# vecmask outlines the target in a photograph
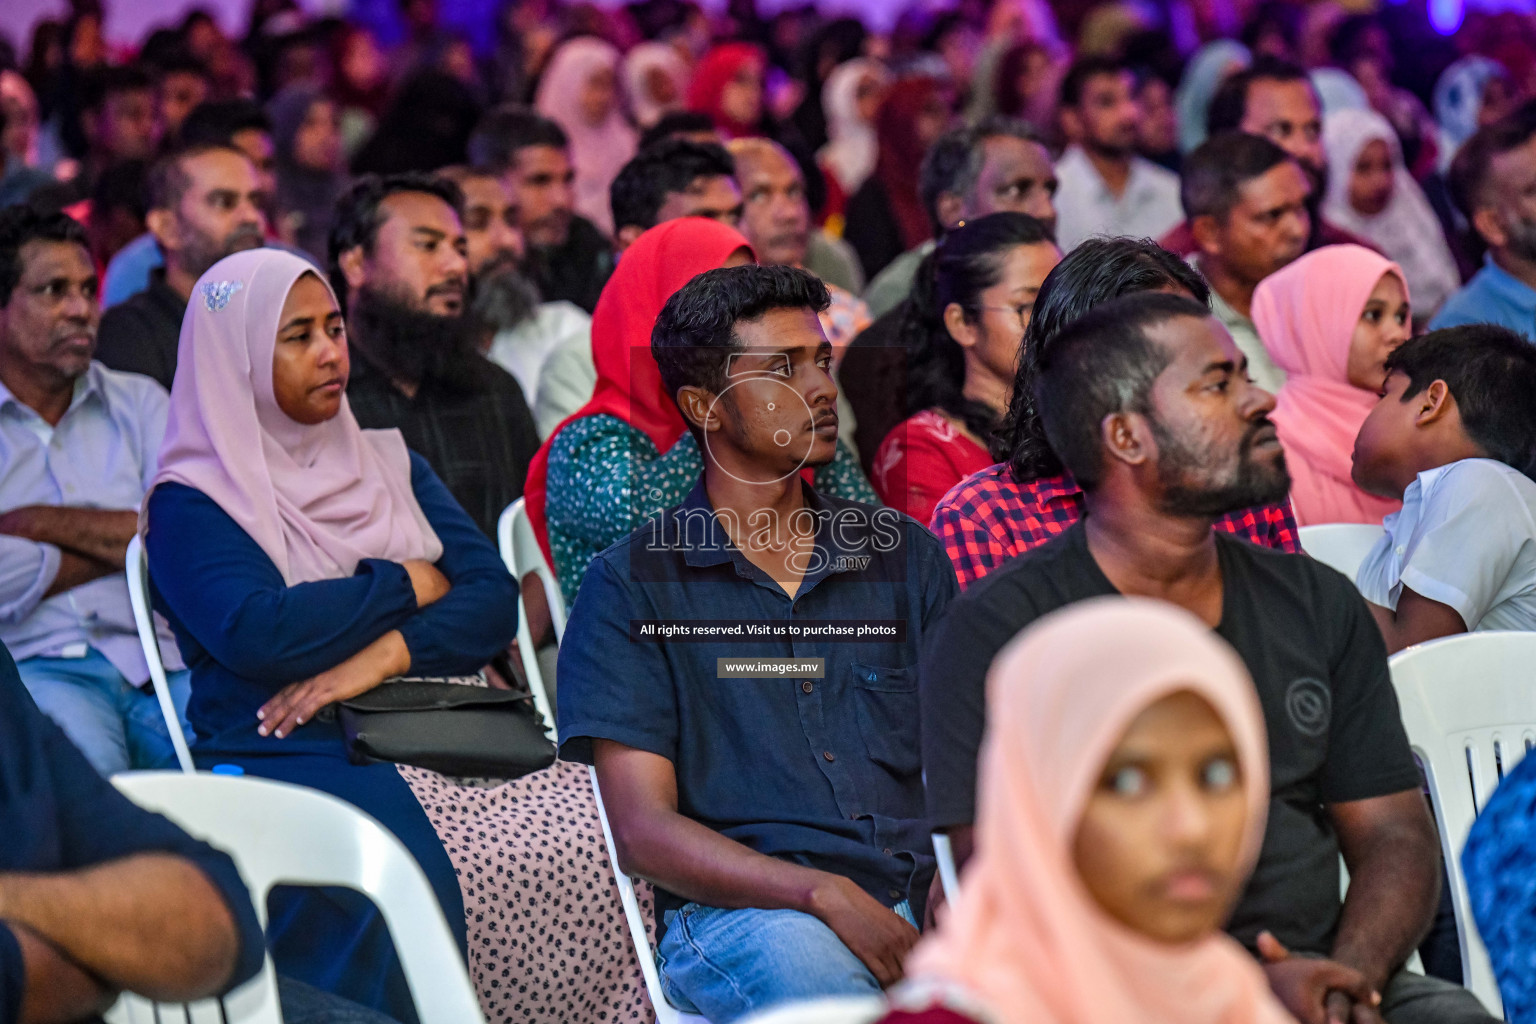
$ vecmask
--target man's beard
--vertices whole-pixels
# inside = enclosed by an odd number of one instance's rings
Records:
[[[509,254],[491,261],[471,278],[467,305],[470,317],[484,336],[515,328],[529,319],[534,313],[541,301],[537,286],[522,274],[514,258]]]
[[[1285,499],[1290,489],[1291,481],[1282,456],[1274,465],[1254,461],[1253,450],[1259,431],[1274,424],[1262,417],[1250,424],[1239,444],[1233,472],[1228,480],[1213,480],[1210,468],[1217,463],[1209,450],[1201,451],[1170,432],[1154,417],[1148,417],[1159,452],[1158,477],[1162,492],[1159,508],[1166,514],[1183,516],[1216,517],[1255,506],[1277,504]]]
[[[1536,262],[1536,222],[1522,217],[1516,217],[1513,221],[1505,225],[1507,240],[1506,247],[1511,254],[1523,260]]]
[[[183,223],[187,233],[187,242],[179,256],[179,262],[189,276],[200,277],[221,260],[235,253],[264,246],[265,240],[259,226],[252,224],[238,227],[223,239],[215,239]]]
[[[420,385],[436,384],[451,392],[468,393],[479,391],[484,385],[483,360],[475,345],[475,322],[466,315],[444,315],[428,312],[378,289],[360,288],[353,306],[349,327],[360,350],[388,376]]]

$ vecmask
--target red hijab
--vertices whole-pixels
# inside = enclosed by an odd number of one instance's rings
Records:
[[[667,300],[694,276],[721,267],[736,250],[752,247],[739,232],[711,219],[691,217],[666,222],[642,234],[624,253],[598,300],[592,323],[593,359],[598,378],[592,399],[553,430],[532,461],[523,493],[530,522],[547,559],[554,563],[548,540],[546,508],[549,453],[554,439],[565,426],[580,418],[606,414],[620,419],[646,434],[661,453],[667,451],[687,429],[672,397],[667,393],[649,346],[654,324]]]
[[[925,76],[900,80],[891,89],[882,103],[875,120],[879,154],[874,174],[885,189],[906,249],[911,249],[933,237],[933,226],[920,196],[919,171],[927,148],[917,129],[920,114],[941,87],[937,80]]]
[[[716,46],[705,55],[696,68],[686,96],[689,110],[709,115],[717,127],[732,137],[748,137],[761,134],[761,125],[754,123],[743,123],[731,119],[721,107],[721,100],[725,88],[744,67],[755,65],[761,70],[767,65],[762,51],[755,45],[741,42],[733,42]]]

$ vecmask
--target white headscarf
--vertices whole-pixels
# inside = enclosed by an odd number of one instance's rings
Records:
[[[1347,109],[1328,114],[1325,119],[1324,139],[1329,161],[1329,183],[1321,214],[1332,224],[1370,242],[1402,267],[1418,314],[1431,314],[1460,284],[1459,273],[1437,217],[1417,182],[1406,169],[1396,132],[1382,116],[1371,110]],[[1394,186],[1391,200],[1381,213],[1370,217],[1360,213],[1349,203],[1348,192],[1354,166],[1366,144],[1379,139],[1387,144],[1393,167]]]
[[[668,112],[684,109],[690,69],[674,46],[661,42],[649,41],[638,44],[625,55],[622,68],[624,89],[635,121],[643,129],[653,126]],[[648,80],[654,72],[659,72],[671,80],[674,87],[672,101],[663,103],[654,96],[648,86]]]
[[[883,85],[889,84],[890,73],[877,61],[860,58],[845,62],[834,69],[823,88],[822,100],[829,140],[818,153],[819,162],[835,177],[846,195],[855,193],[873,172],[878,156],[878,142],[874,125],[859,115],[857,93],[859,82],[870,75]]]
[[[607,42],[591,37],[577,37],[563,44],[553,55],[541,79],[535,99],[536,111],[558,123],[568,136],[575,179],[575,210],[610,236],[613,229],[608,187],[636,150],[638,137],[623,115],[617,102],[599,125],[588,124],[580,109],[580,96],[587,80],[604,68],[618,75],[620,52]]]

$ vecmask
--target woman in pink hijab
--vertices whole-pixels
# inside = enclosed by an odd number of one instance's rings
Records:
[[[518,591],[494,547],[396,430],[360,430],[347,404],[348,346],[337,299],[308,262],[281,250],[256,249],[223,259],[198,280],[184,318],[166,435],[145,511],[147,555],[157,607],[169,620],[192,677],[188,716],[197,734],[192,753],[200,765],[234,764],[247,773],[317,788],[363,808],[402,840],[424,870],[467,959],[490,1021],[614,1021],[641,1012],[644,996],[631,944],[605,923],[621,916],[585,770],[565,763],[510,781],[467,782],[403,764],[351,764],[341,728],[323,709],[405,675],[464,680],[504,653],[516,630]],[[270,935],[278,971],[404,1019],[413,1019],[391,945],[370,905],[326,890],[290,890],[273,896]],[[556,920],[560,928],[511,930],[503,922]],[[588,956],[611,970],[571,971]],[[512,975],[529,988],[523,996],[499,980]],[[573,919],[565,908],[580,904],[593,914]]]
[[[906,962],[907,980],[893,992],[888,1024],[1295,1024],[1272,994],[1261,967],[1220,928],[1255,863],[1264,833],[1270,791],[1265,724],[1250,677],[1235,652],[1194,617],[1172,605],[1147,599],[1103,598],[1076,604],[1039,620],[1000,652],[988,676],[988,723],[980,757],[976,850],[960,878],[960,892]]]
[[[575,178],[575,210],[611,237],[613,230],[608,188],[623,166],[635,155],[638,136],[623,115],[620,99],[618,76],[621,58],[618,50],[603,40],[585,36],[571,39],[556,50],[542,75],[535,99],[536,110],[560,125],[568,137]]]
[[[1351,478],[1353,443],[1383,384],[1385,358],[1412,335],[1411,309],[1405,276],[1399,265],[1360,245],[1336,245],[1310,252],[1258,284],[1252,304],[1252,316],[1261,339],[1276,365],[1287,375],[1273,414],[1292,480],[1291,502],[1299,525],[1338,523],[1378,524],[1401,503],[1367,495]]]

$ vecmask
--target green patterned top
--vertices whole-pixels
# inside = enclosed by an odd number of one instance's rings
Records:
[[[597,554],[621,540],[658,513],[683,502],[705,468],[699,449],[691,434],[686,432],[665,454],[659,452],[646,434],[617,417],[602,414],[580,418],[559,431],[551,446],[548,467],[546,517],[554,568],[568,606],[573,603],[587,566]],[[856,457],[839,443],[834,462],[815,471],[815,486],[819,492],[876,505],[880,503],[860,468]]]

